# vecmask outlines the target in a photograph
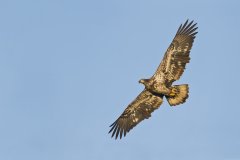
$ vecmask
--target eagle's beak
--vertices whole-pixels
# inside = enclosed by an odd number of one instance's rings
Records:
[[[143,80],[142,79],[138,81],[140,82],[138,83],[142,83],[143,85]]]

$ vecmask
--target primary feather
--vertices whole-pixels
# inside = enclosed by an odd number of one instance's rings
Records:
[[[143,90],[132,103],[128,105],[128,106],[121,115],[110,127],[112,127],[109,133],[112,132],[112,137],[115,135],[116,140],[118,136],[120,133],[120,140],[122,137],[123,134],[125,136],[127,132],[128,132],[135,126],[140,122],[145,119],[148,119],[151,115],[152,112],[158,108],[161,104],[163,100],[161,95],[155,95],[150,92],[146,90]]]
[[[197,23],[193,24],[193,20],[189,23],[188,24],[188,20],[183,24],[185,25],[179,27],[177,32],[172,42],[168,48],[165,54],[163,59],[153,77],[155,79],[158,81],[163,81],[169,85],[170,85],[175,81],[179,79],[183,73],[186,65],[190,60],[190,54],[189,54],[193,44],[195,37],[197,33],[196,31],[198,27],[196,27]]]

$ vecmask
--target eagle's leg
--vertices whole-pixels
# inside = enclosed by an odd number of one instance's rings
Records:
[[[171,92],[171,88],[168,87],[164,84],[155,84],[154,87],[154,91],[157,93],[162,94],[168,96],[169,96],[169,95]]]

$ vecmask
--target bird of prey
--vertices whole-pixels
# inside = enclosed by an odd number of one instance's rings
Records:
[[[124,111],[116,121],[110,126],[111,128],[109,132],[110,134],[112,131],[112,137],[115,137],[116,140],[120,135],[120,140],[124,134],[124,136],[134,127],[144,119],[148,119],[153,111],[159,108],[163,101],[163,97],[166,98],[170,106],[175,106],[184,103],[188,97],[189,88],[188,84],[176,85],[172,85],[174,81],[179,79],[183,73],[186,65],[190,60],[189,54],[193,44],[195,37],[198,32],[196,32],[197,28],[197,23],[189,22],[188,23],[188,19],[183,25],[181,24],[177,31],[176,35],[165,53],[162,61],[158,67],[155,73],[151,78],[147,79],[143,79],[139,80],[139,83],[142,83],[145,87],[143,91],[138,95],[134,101],[130,103]]]

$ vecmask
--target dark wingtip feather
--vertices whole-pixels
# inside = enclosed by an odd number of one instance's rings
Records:
[[[192,35],[196,33],[193,31],[196,31],[198,27],[196,27],[197,23],[196,22],[195,24],[193,19],[189,24],[189,19],[187,19],[183,25],[181,23],[180,27],[179,27],[176,35],[183,35],[187,34],[188,35]]]
[[[177,32],[178,34],[180,30],[181,30],[182,26],[182,25],[183,24],[181,24],[178,29]]]
[[[116,124],[116,120],[114,123],[109,126],[110,127],[111,127],[110,131],[107,133],[111,133],[112,131],[115,127],[117,123]]]
[[[194,33],[190,35],[195,38],[195,35],[199,32],[194,32]]]
[[[182,33],[183,34],[187,34],[190,29],[191,31],[191,28],[195,25],[192,25],[193,21],[191,21],[185,28]]]
[[[190,26],[189,27],[184,33],[185,34],[189,34],[196,30],[196,28],[193,28],[198,24],[196,23]]]
[[[124,129],[124,138],[126,135],[127,131],[128,130]]]
[[[116,125],[117,120],[113,122],[109,127],[112,127],[115,123]]]
[[[118,125],[116,134],[115,139],[117,139],[120,131],[120,127]]]
[[[194,33],[195,33],[195,31],[199,28],[197,27],[193,29],[188,33],[190,35]]]
[[[114,129],[111,137],[114,137],[115,133],[118,128],[118,125],[114,126]]]
[[[121,127],[120,134],[120,140],[122,137],[123,129]]]
[[[187,20],[182,27],[179,33],[182,34],[186,27],[188,23],[188,18]]]

